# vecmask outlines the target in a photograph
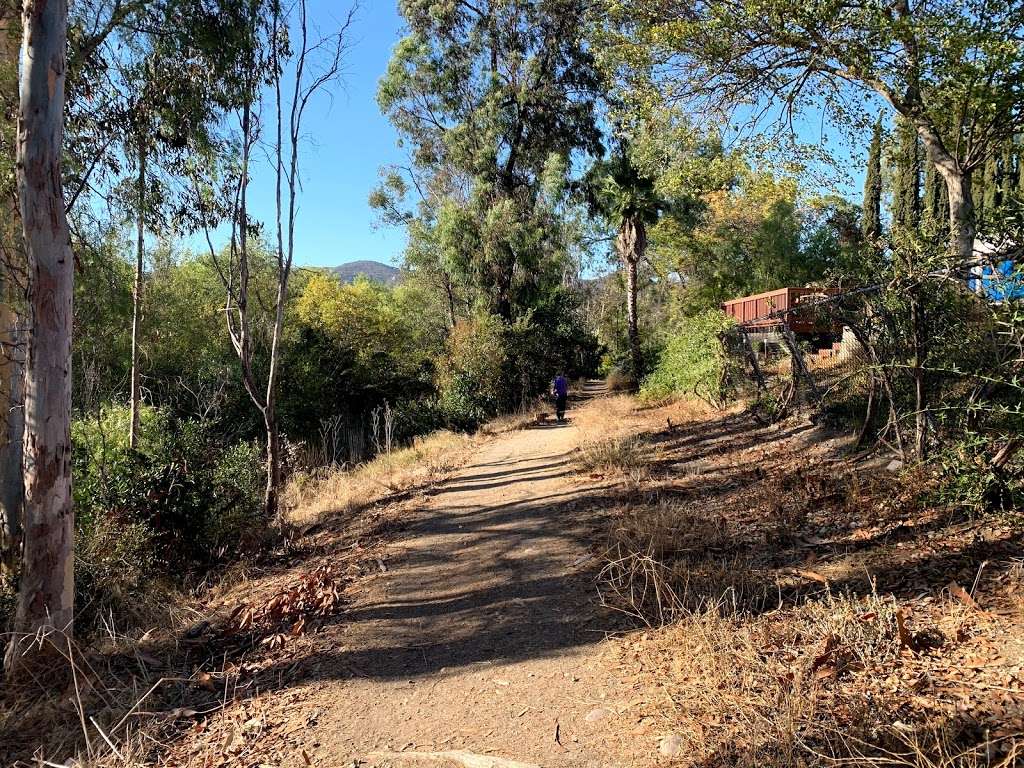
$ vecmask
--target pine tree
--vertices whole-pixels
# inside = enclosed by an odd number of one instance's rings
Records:
[[[881,167],[881,143],[882,136],[881,117],[879,117],[874,126],[868,154],[867,168],[864,189],[862,230],[867,240],[876,240],[881,234],[881,196],[882,190]]]
[[[906,230],[916,229],[920,221],[922,204],[921,191],[922,150],[917,132],[913,125],[904,118],[898,117],[896,123],[896,144],[893,150],[892,162],[894,170],[893,211],[893,227]]]

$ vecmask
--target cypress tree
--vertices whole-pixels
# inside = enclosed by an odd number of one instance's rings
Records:
[[[893,152],[894,181],[893,200],[893,227],[907,230],[916,229],[920,221],[921,213],[921,180],[922,150],[917,132],[913,125],[903,117],[898,117],[896,123],[896,145]]]
[[[925,171],[924,192],[924,212],[927,218],[934,222],[948,222],[949,218],[948,193],[945,185],[942,179],[931,162],[927,162]]]
[[[874,126],[868,154],[867,169],[864,189],[862,230],[867,240],[876,240],[881,234],[881,196],[882,190],[881,167],[881,117],[879,117]]]
[[[987,157],[981,176],[982,180],[981,189],[975,193],[975,198],[979,203],[977,214],[979,220],[991,214],[999,204],[999,189],[997,159],[994,152]]]
[[[1019,198],[1024,199],[1024,141],[1019,136],[1014,146],[1014,151],[1016,171],[1016,185],[1015,190],[1016,194]]]
[[[1015,168],[1015,154],[1016,146],[1014,141],[1008,141],[1004,146],[1001,156],[1000,179],[1000,190],[1001,204],[1006,204],[1013,194],[1018,182],[1017,175],[1019,168]]]

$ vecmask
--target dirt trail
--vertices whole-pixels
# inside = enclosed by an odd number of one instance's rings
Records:
[[[580,484],[571,467],[571,453],[580,440],[577,426],[572,423],[515,431],[486,443],[469,464],[433,492],[390,551],[388,570],[365,584],[334,634],[339,645],[317,664],[319,681],[312,683],[301,703],[311,725],[303,747],[315,765],[416,764],[421,760],[373,755],[380,752],[460,750],[546,766],[608,766],[603,746],[610,722],[625,693],[604,677],[597,661],[606,623],[597,615],[590,543],[594,535],[593,502],[604,490],[599,483]]]

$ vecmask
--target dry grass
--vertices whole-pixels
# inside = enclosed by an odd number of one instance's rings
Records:
[[[901,685],[913,656],[906,642],[935,633],[933,626],[909,633],[899,604],[889,596],[834,597],[777,612],[758,615],[736,611],[723,601],[686,613],[661,631],[624,641],[616,649],[619,665],[657,680],[633,706],[662,734],[670,733],[682,740],[681,765],[768,767],[823,765],[901,766],[924,768],[1010,767],[1023,755],[1020,739],[994,735],[986,740],[952,717],[934,717],[911,704],[914,694]]]
[[[472,447],[474,441],[468,436],[447,431],[440,431],[417,439],[410,447],[397,450],[388,455],[382,455],[353,469],[334,469],[324,473],[300,473],[290,482],[283,495],[286,522],[295,525],[303,525],[315,522],[330,514],[347,513],[377,502],[389,496],[435,483],[460,464]]]
[[[629,615],[649,626],[662,626],[711,606],[735,612],[742,608],[761,607],[775,598],[773,586],[732,548],[732,533],[726,520],[681,502],[662,500],[653,503],[626,505],[613,514],[605,557],[606,563],[600,575],[600,586],[605,604]]]
[[[634,436],[627,437],[611,437],[581,445],[575,459],[578,469],[583,472],[593,474],[616,473],[632,476],[644,468],[647,462],[645,455],[645,446],[642,440]]]
[[[529,428],[538,424],[541,413],[546,413],[550,416],[553,412],[554,407],[547,398],[537,398],[531,403],[515,412],[494,418],[479,428],[479,435],[492,437]]]
[[[979,548],[978,526],[922,504],[927,477],[859,472],[816,435],[786,437],[793,424],[760,431],[731,417],[707,419],[707,412],[671,415],[668,405],[626,414],[627,431],[607,423],[603,433],[628,442],[630,431],[662,425],[638,459],[652,461],[643,490],[611,515],[599,586],[604,603],[649,628],[612,644],[623,679],[637,681],[627,717],[656,739],[669,737],[674,763],[702,768],[856,765],[868,768],[1003,768],[1024,763],[1024,697],[1019,652],[1024,634],[1024,560],[1006,558],[997,542],[989,555]],[[990,541],[1013,541],[1008,525],[991,524]],[[876,577],[885,580],[893,592],[876,589]],[[979,608],[978,590],[995,609]],[[606,446],[595,455],[616,454]]]
[[[162,709],[197,682],[196,675],[175,673],[153,655],[154,648],[175,634],[166,630],[151,630],[145,639],[111,634],[95,647],[86,649],[58,631],[47,637],[60,656],[47,668],[46,674],[0,688],[0,764],[19,766],[77,766],[81,768],[132,768],[149,764],[146,756],[152,743],[143,737],[140,725],[147,710]],[[29,762],[24,761],[29,751],[33,755]],[[20,762],[8,763],[20,754]],[[59,689],[65,695],[54,695]]]

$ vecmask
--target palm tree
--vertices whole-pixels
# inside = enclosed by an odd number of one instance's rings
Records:
[[[662,213],[669,208],[669,202],[658,195],[653,179],[646,176],[633,164],[625,147],[621,147],[609,159],[597,161],[588,172],[584,182],[586,197],[591,214],[599,216],[618,229],[614,245],[626,272],[626,289],[628,336],[633,377],[638,384],[644,372],[638,327],[637,298],[638,287],[637,276],[639,263],[644,259],[647,245],[647,227],[657,222]]]

